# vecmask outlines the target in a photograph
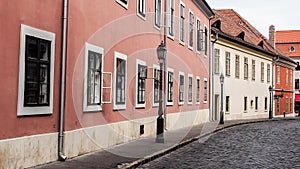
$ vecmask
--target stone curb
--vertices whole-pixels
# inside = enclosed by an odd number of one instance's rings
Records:
[[[204,138],[212,134],[214,134],[223,130],[226,129],[237,126],[246,124],[257,123],[267,122],[272,121],[290,120],[294,120],[298,119],[294,117],[289,117],[283,118],[279,117],[281,118],[265,119],[261,119],[249,121],[243,121],[227,125],[219,125],[216,129],[210,132],[197,136],[191,138],[180,142],[171,147],[160,151],[153,154],[147,156],[141,159],[135,161],[131,163],[128,163],[118,167],[118,168],[125,169],[132,169],[136,168],[141,165],[145,164],[154,160],[180,148],[195,141],[201,139],[199,138]],[[219,127],[219,126],[223,126],[221,127]]]

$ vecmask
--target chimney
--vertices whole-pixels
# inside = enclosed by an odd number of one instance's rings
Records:
[[[269,41],[272,47],[275,49],[275,27],[276,26],[272,25],[269,27]]]

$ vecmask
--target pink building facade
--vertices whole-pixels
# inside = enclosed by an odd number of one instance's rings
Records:
[[[156,49],[163,40],[168,50],[164,73],[163,87],[165,92],[163,105],[165,121],[165,128],[169,130],[186,127],[209,121],[209,112],[210,98],[209,94],[210,30],[210,20],[213,16],[213,12],[204,0],[184,0],[180,1],[172,0],[163,1],[159,0],[147,1],[143,0],[133,1],[120,0],[110,1],[70,1],[64,4],[67,10],[67,31],[63,33],[63,2],[47,0],[43,1],[17,1],[1,6],[1,21],[6,23],[1,25],[1,49],[4,51],[0,65],[3,69],[0,74],[6,87],[1,89],[1,96],[2,113],[0,134],[0,167],[5,168],[24,168],[57,160],[59,151],[60,158],[65,157],[71,158],[83,154],[102,149],[131,140],[156,134],[156,123],[159,101],[159,63],[157,58]],[[66,48],[64,46],[62,35],[66,35]],[[65,59],[63,54],[66,49]]]

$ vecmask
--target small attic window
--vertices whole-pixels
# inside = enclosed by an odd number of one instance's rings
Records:
[[[294,52],[295,51],[295,47],[293,46],[290,47],[290,52]]]
[[[259,42],[258,46],[259,46],[263,48],[263,40]]]
[[[243,40],[244,40],[245,34],[243,31],[241,33],[237,35],[237,37]]]
[[[220,30],[221,28],[221,22],[222,21],[218,20],[216,21],[211,25],[214,27]]]

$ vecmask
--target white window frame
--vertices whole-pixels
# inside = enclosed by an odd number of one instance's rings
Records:
[[[255,81],[256,79],[256,62],[253,58],[252,60],[251,65],[251,77],[252,81]]]
[[[116,110],[125,110],[126,108],[126,104],[127,98],[126,100],[127,92],[127,63],[128,65],[127,60],[127,55],[117,52],[115,52],[114,57],[114,94],[113,101],[114,99],[113,104],[114,102],[113,109]],[[117,61],[118,58],[126,61],[125,70],[125,94],[124,92],[125,98],[125,103],[123,104],[116,104],[116,92],[117,90],[116,88],[117,84],[116,86],[117,80],[117,69],[116,65]]]
[[[159,72],[160,70],[160,66],[159,65],[155,65],[154,63],[153,68],[153,93],[152,98],[153,102],[152,106],[159,106],[159,102],[157,103],[155,103],[155,96],[154,98],[155,94],[155,91],[154,93],[155,89],[154,87],[156,86],[154,84],[155,80],[154,77],[155,79],[154,74],[154,72],[156,68]],[[158,95],[159,97],[159,92]],[[158,90],[160,90],[159,88]]]
[[[175,19],[175,0],[168,0],[169,20],[169,24],[168,37],[174,40],[175,32],[174,28],[175,24],[174,25]],[[172,9],[174,10],[173,12],[173,16],[172,13]],[[172,31],[173,34],[171,34],[171,29]]]
[[[120,0],[115,0],[115,1],[126,9],[128,9],[128,4],[129,2],[128,1],[130,0],[127,0],[127,4],[126,4]]]
[[[141,104],[138,103],[138,65],[147,66],[145,61],[139,60],[141,59],[136,59],[136,88],[135,93],[136,97],[135,95],[136,100],[135,98],[136,102],[136,106],[134,107],[139,108],[145,108],[146,106],[146,101],[147,103],[146,98],[146,91],[145,92],[145,103]],[[145,85],[145,91],[146,89],[146,87]],[[146,79],[145,82],[146,84]]]
[[[188,105],[192,105],[193,103],[193,74],[188,74],[188,78],[187,89],[187,99]],[[189,81],[191,77],[192,81],[192,85],[191,89],[192,91],[191,90],[192,97],[191,95],[192,101],[189,101],[189,87],[190,81]]]
[[[137,0],[137,17],[138,15],[141,19],[146,20],[146,0]],[[141,6],[140,2],[143,2],[142,11],[145,12],[141,14],[140,12],[140,8]]]
[[[162,0],[155,0],[154,1],[154,27],[159,30],[160,30],[160,29],[162,25],[162,17],[163,13],[162,8],[163,4],[162,6]],[[156,24],[156,17],[157,19],[156,14],[156,3],[157,5],[159,1],[160,1],[160,12],[158,17],[159,19],[159,24],[158,22],[159,25]]]
[[[194,19],[195,17],[193,12],[190,8],[189,10],[188,17],[189,22],[188,23],[188,48],[191,50],[193,50],[194,42]],[[191,27],[190,23],[191,24],[190,22],[191,18],[190,19],[191,15],[192,13],[193,18],[191,19],[193,19],[192,23],[192,27]],[[192,28],[192,34],[191,36],[190,33],[190,32]],[[192,46],[190,43],[192,37]]]
[[[179,7],[179,43],[184,46],[185,44],[185,22],[186,18],[185,13],[186,8],[185,4],[181,1],[180,0]],[[183,18],[184,16],[183,25],[183,36],[181,40],[181,6],[185,7],[184,8],[184,9]]]
[[[202,37],[201,34],[202,36],[201,27],[201,21],[197,16],[196,19],[196,51],[199,55],[202,47],[202,43],[201,45],[202,41]],[[198,25],[198,20],[199,22],[199,28]],[[198,48],[199,46],[199,50]]]
[[[265,70],[264,66],[264,62],[261,62],[261,82],[264,82],[265,77],[264,76],[265,72],[263,71]]]
[[[98,53],[102,55],[101,60],[101,65],[102,63],[101,69],[101,73],[102,74],[103,73],[104,59],[104,49],[100,47],[87,43],[85,43],[85,60],[84,77],[84,93],[83,106],[83,110],[84,112],[95,111],[100,111],[102,110],[103,98],[103,76],[101,74],[101,85],[100,88],[101,91],[100,100],[101,105],[88,105],[87,102],[87,94],[88,78],[88,61],[89,63],[88,56],[88,52],[91,51]]]
[[[172,102],[169,102],[168,100],[168,96],[166,100],[167,100],[167,104],[168,106],[172,106],[174,103],[174,69],[168,67],[167,70],[168,73],[171,72],[173,73],[173,91],[172,92],[173,98]],[[167,97],[168,95],[169,88],[168,85],[168,79],[167,81]]]
[[[209,96],[208,95],[208,82],[207,78],[204,78],[203,89],[203,103],[206,104]],[[204,89],[205,85],[206,82],[206,90]],[[205,96],[206,93],[206,101],[204,97]]]
[[[18,98],[18,102],[17,115],[20,116],[32,115],[51,114],[53,113],[53,96],[54,90],[53,92],[54,86],[54,71],[55,63],[54,65],[55,51],[55,33],[50,32],[36,28],[21,24],[20,41],[20,46],[19,67],[19,77]],[[24,107],[24,97],[25,83],[24,85],[25,77],[25,61],[26,39],[26,35],[32,36],[50,41],[51,41],[50,65],[50,80],[49,85],[50,83],[49,92],[49,106],[31,107]]]
[[[195,87],[195,91],[196,95],[195,93],[195,99],[196,105],[199,105],[200,104],[201,96],[201,81],[199,76],[196,76]],[[198,84],[197,83],[199,80],[199,93],[197,93],[197,86]],[[200,96],[198,96],[199,98],[198,102],[197,100],[197,94]]]
[[[184,88],[185,82],[185,77],[184,72],[181,72],[180,70],[178,77],[178,105],[183,105],[185,100],[184,97],[184,95],[185,91],[184,93],[185,87]],[[180,76],[183,76],[184,80],[183,89],[183,101],[180,101],[179,97],[180,99]]]
[[[240,55],[235,55],[235,77],[239,79],[240,77]]]
[[[231,76],[231,53],[227,51],[225,53],[225,72],[226,76],[229,76],[227,77]]]
[[[215,74],[219,74],[220,72],[220,49],[216,48],[214,50],[214,72]],[[218,56],[217,54],[216,50],[217,52],[218,50]]]

